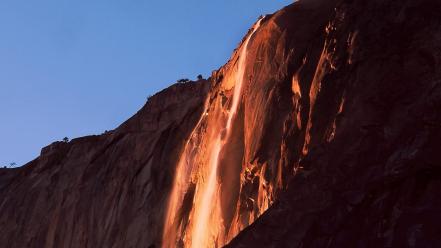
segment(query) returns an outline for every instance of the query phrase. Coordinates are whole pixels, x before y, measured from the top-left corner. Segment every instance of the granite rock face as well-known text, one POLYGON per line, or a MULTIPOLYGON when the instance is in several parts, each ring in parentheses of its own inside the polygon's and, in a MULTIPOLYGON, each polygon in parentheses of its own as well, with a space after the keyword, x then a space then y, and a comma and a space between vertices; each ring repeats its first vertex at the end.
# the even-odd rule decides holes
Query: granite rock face
MULTIPOLYGON (((282 154, 294 157, 294 174, 274 204, 256 221, 233 240, 227 247, 440 247, 441 241, 441 116, 441 2, 428 0, 395 1, 391 0, 353 1, 311 1, 303 0, 279 12, 279 29, 288 36, 284 42, 284 55, 293 50, 292 56, 286 55, 288 66, 287 79, 292 78, 292 108, 287 110, 297 122, 282 154), (296 37, 307 37, 311 38, 301 43, 296 37), (327 10, 326 3, 332 5, 331 11, 327 10)), ((280 97, 280 106, 287 107, 289 101, 280 97)), ((271 125, 271 136, 280 129, 271 125)), ((283 80, 275 80, 280 86, 289 84, 283 80)), ((273 154, 274 149, 265 150, 269 154, 273 154)), ((272 115, 281 115, 279 110, 272 115)))
POLYGON ((174 85, 150 98, 147 103, 138 113, 115 130, 101 135, 75 139, 68 143, 58 142, 42 149, 41 156, 21 168, 10 170, 0 170, 0 247, 136 247, 148 247, 160 242, 163 210, 167 197, 167 192, 179 151, 200 115, 209 85, 206 80, 174 85))
MULTIPOLYGON (((232 134, 221 154, 219 176, 225 233, 236 237, 226 246, 234 247, 441 247, 441 104, 441 2, 434 0, 300 0, 271 15, 264 17, 248 44, 243 86, 237 114, 232 121, 232 134)), ((101 135, 75 139, 68 143, 58 142, 43 149, 40 157, 19 169, 0 169, 0 247, 161 247, 164 217, 176 167, 186 142, 194 131, 201 141, 216 120, 208 120, 203 128, 195 129, 204 114, 214 115, 222 121, 222 114, 231 105, 234 85, 229 85, 229 80, 235 72, 240 55, 239 48, 227 63, 207 80, 175 85, 151 97, 144 108, 117 129, 101 135)), ((193 201, 189 197, 181 207, 190 208, 193 201)))

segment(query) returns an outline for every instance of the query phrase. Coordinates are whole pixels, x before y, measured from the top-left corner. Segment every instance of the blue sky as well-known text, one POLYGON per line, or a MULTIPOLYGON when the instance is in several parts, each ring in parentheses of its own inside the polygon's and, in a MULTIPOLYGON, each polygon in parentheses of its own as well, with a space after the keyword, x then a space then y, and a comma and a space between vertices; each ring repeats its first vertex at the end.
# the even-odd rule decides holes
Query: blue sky
POLYGON ((168 86, 180 78, 195 78, 199 73, 208 78, 212 71, 225 63, 245 33, 261 14, 271 13, 293 2, 285 0, 217 0, 157 1, 135 0, 0 0, 0 165, 6 165, 12 162, 22 165, 38 156, 41 148, 66 136, 72 138, 93 134, 98 134, 116 127, 142 107, 147 97, 168 86))

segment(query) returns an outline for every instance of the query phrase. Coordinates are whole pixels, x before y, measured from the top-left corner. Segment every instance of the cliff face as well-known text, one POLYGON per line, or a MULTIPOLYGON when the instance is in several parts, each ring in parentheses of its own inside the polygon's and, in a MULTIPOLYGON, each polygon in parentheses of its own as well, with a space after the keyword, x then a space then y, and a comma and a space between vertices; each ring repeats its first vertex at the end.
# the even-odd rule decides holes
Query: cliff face
POLYGON ((143 109, 117 129, 103 135, 76 139, 68 143, 55 143, 43 149, 40 157, 20 169, 0 170, 0 247, 212 247, 227 244, 232 247, 440 247, 441 166, 441 2, 434 0, 301 0, 271 15, 261 18, 246 36, 227 64, 215 72, 209 80, 175 85, 152 97, 143 109))
MULTIPOLYGON (((282 134, 282 156, 291 156, 294 174, 283 193, 264 215, 232 241, 228 247, 438 247, 441 243, 440 229, 441 185, 441 17, 441 3, 437 1, 407 1, 381 0, 365 1, 336 1, 332 10, 323 20, 311 13, 318 13, 324 6, 314 6, 318 1, 301 1, 280 12, 280 29, 293 36, 286 39, 285 54, 293 51, 292 56, 286 55, 288 65, 287 80, 275 80, 280 87, 290 85, 293 91, 283 90, 287 96, 277 98, 281 106, 288 108, 291 118, 282 128, 272 124, 267 132, 267 136, 277 137, 281 130, 291 130, 282 134), (301 43, 295 37, 308 37, 313 38, 301 43), (294 23, 297 16, 302 16, 300 23, 294 23)), ((273 107, 266 114, 265 120, 275 114, 280 121, 282 111, 273 107)), ((267 146, 263 154, 275 156, 279 150, 267 146)), ((256 111, 260 111, 254 104, 249 104, 256 111)))
POLYGON ((167 197, 167 192, 179 151, 201 113, 203 103, 210 84, 206 81, 174 85, 150 98, 147 104, 134 116, 115 130, 101 135, 75 139, 68 143, 57 142, 43 149, 40 157, 21 168, 10 170, 0 170, 0 247, 136 247, 145 247, 160 242, 163 210, 167 197))

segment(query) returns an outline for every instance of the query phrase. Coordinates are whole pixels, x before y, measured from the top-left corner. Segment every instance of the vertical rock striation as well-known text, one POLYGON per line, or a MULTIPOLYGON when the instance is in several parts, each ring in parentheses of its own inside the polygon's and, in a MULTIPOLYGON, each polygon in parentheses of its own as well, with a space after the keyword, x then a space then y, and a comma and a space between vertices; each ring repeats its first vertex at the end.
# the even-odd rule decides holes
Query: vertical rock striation
MULTIPOLYGON (((286 60, 290 65, 286 74, 267 73, 273 75, 286 75, 285 80, 276 80, 275 85, 286 88, 277 99, 291 116, 284 125, 278 127, 272 121, 267 135, 274 138, 277 132, 282 132, 281 146, 280 150, 266 146, 261 153, 266 158, 260 160, 266 163, 270 157, 280 153, 282 161, 294 167, 294 174, 288 182, 281 180, 286 188, 263 216, 241 233, 226 247, 440 247, 441 169, 441 14, 441 2, 432 0, 314 1, 303 0, 279 12, 279 29, 289 38, 277 44, 282 45, 286 60), (322 11, 327 11, 326 15, 314 16, 322 11), (301 42, 298 37, 307 38, 307 42, 301 42), (330 10, 325 4, 333 5, 330 10)), ((271 107, 262 119, 269 120, 272 114, 279 114, 275 119, 280 120, 282 111, 271 107)), ((279 68, 283 68, 276 59, 272 58, 279 68)), ((250 101, 259 101, 255 94, 250 101)), ((254 111, 261 110, 252 104, 254 111)), ((265 139, 265 144, 274 144, 265 139)))

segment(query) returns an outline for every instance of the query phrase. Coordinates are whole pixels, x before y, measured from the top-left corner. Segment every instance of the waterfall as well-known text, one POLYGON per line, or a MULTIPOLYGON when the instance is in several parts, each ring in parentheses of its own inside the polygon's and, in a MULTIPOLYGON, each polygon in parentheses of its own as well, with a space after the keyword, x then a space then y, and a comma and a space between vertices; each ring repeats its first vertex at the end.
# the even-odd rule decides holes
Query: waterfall
POLYGON ((253 30, 242 44, 236 69, 233 77, 229 80, 234 80, 234 90, 229 110, 227 112, 226 121, 218 121, 224 120, 222 111, 212 111, 214 116, 209 116, 210 104, 209 98, 205 104, 204 112, 186 143, 177 166, 173 187, 170 196, 165 219, 162 244, 164 248, 179 247, 190 247, 194 248, 209 247, 218 247, 224 245, 227 237, 220 206, 220 186, 217 173, 220 159, 220 155, 232 132, 232 125, 233 119, 236 115, 241 98, 246 64, 248 43, 253 35, 259 28, 262 18, 254 26, 253 30), (184 204, 186 196, 192 197, 193 201, 189 213, 185 217, 184 204))

